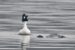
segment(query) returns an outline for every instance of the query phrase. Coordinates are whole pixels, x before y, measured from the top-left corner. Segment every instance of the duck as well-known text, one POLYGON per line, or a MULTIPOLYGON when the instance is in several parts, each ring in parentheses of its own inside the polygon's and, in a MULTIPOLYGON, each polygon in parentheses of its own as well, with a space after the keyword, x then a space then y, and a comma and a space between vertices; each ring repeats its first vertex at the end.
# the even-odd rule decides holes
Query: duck
POLYGON ((43 36, 41 35, 36 36, 39 38, 43 38, 43 36))
POLYGON ((28 21, 28 15, 24 14, 22 16, 23 28, 19 31, 19 35, 30 35, 31 33, 31 32, 28 27, 27 25, 28 21))

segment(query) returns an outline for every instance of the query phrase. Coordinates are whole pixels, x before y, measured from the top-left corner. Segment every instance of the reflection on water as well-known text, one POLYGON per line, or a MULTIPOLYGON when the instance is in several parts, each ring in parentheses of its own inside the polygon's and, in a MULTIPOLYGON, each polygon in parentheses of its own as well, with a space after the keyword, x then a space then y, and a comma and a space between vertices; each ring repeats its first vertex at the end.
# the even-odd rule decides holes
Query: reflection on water
MULTIPOLYGON (((62 47, 69 46, 67 47, 71 46, 75 47, 75 38, 74 40, 75 36, 74 37, 75 33, 75 16, 74 18, 75 14, 75 2, 74 4, 73 0, 67 0, 63 1, 65 0, 61 1, 57 0, 58 1, 52 0, 46 0, 48 1, 42 0, 0 0, 0 48, 17 48, 21 48, 20 43, 20 37, 21 36, 17 35, 19 30, 21 29, 23 24, 22 25, 21 18, 22 13, 24 13, 25 12, 28 16, 29 14, 29 19, 30 19, 28 23, 28 25, 32 33, 33 34, 39 34, 37 33, 46 34, 51 34, 56 33, 66 35, 69 37, 73 38, 72 39, 71 41, 67 41, 70 39, 68 37, 68 40, 62 40, 65 41, 67 42, 58 42, 60 41, 61 41, 61 39, 57 40, 54 41, 58 41, 56 42, 55 42, 50 39, 46 39, 43 41, 39 40, 41 41, 39 41, 34 38, 34 41, 32 38, 31 43, 30 45, 33 46, 37 46, 35 45, 40 46, 44 46, 48 47, 51 46, 49 47, 54 46, 64 46, 62 47), (54 44, 52 44, 50 43, 54 42, 54 44), (71 36, 68 36, 69 35, 71 36), (51 45, 48 45, 49 44, 51 45)), ((70 49, 63 49, 66 50, 72 50, 70 49)), ((51 49, 54 50, 56 49, 51 49)), ((35 36, 31 36, 33 37, 35 36)), ((14 49, 10 49, 12 50, 14 49)))

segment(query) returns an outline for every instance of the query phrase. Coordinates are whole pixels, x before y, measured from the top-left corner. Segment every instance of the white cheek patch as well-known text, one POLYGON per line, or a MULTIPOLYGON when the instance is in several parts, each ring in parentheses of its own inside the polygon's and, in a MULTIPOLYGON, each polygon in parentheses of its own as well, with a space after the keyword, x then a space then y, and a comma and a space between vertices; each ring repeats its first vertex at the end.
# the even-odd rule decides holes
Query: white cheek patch
POLYGON ((25 20, 25 15, 24 18, 25 20))

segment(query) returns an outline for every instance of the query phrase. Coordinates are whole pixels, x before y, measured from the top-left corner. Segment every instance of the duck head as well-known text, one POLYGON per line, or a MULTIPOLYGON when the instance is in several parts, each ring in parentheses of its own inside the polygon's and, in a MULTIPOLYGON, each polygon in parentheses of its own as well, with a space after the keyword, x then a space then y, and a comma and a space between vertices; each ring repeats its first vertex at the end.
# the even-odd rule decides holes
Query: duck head
POLYGON ((28 21, 28 15, 24 14, 22 16, 22 22, 28 21))

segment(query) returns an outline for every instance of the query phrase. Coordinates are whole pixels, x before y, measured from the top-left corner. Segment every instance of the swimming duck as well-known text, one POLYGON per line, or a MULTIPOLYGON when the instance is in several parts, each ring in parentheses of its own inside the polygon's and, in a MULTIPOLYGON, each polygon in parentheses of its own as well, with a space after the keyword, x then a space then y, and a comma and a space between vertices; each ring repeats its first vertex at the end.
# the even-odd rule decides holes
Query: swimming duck
POLYGON ((22 21, 24 25, 22 29, 19 31, 19 35, 30 35, 31 33, 28 27, 27 28, 28 16, 25 14, 23 14, 22 17, 22 21))
POLYGON ((43 36, 41 35, 36 36, 39 38, 43 38, 43 36))

